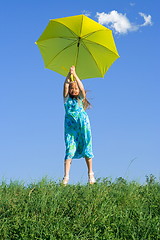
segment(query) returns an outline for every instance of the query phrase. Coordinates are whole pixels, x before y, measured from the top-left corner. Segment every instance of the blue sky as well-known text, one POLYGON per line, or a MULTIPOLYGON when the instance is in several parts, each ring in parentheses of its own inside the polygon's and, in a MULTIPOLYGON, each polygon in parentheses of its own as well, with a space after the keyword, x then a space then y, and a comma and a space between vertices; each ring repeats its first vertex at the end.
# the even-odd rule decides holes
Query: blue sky
MULTIPOLYGON (((159 12, 160 6, 159 0, 123 1, 116 0, 82 1, 57 1, 49 0, 29 1, 12 0, 2 1, 0 10, 1 48, 0 95, 0 178, 8 180, 22 180, 26 182, 37 181, 46 176, 57 181, 63 178, 63 162, 65 149, 63 133, 64 111, 62 93, 64 77, 50 70, 45 69, 39 50, 34 43, 39 37, 48 23, 49 19, 78 15, 84 13, 94 20, 100 22, 112 30, 120 57, 111 67, 104 78, 90 79, 83 80, 85 88, 89 90, 88 96, 93 106, 88 112, 92 126, 94 158, 93 164, 96 177, 108 177, 114 179, 118 177, 123 177, 144 183, 146 175, 153 174, 159 179, 160 175, 160 66, 159 56, 160 52, 160 16, 159 12)), ((70 176, 70 183, 87 183, 87 170, 85 160, 73 160, 70 176)))

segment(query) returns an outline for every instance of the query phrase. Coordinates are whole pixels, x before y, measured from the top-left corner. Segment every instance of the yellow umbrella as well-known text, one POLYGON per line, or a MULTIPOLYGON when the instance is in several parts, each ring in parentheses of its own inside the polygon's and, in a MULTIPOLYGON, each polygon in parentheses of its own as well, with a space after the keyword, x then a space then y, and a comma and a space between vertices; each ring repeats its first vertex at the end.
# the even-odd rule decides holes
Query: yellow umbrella
POLYGON ((66 76, 71 66, 74 65, 76 68, 76 72, 80 79, 92 78, 99 77, 103 77, 106 72, 115 60, 119 57, 114 40, 112 35, 112 31, 84 15, 76 15, 78 16, 64 17, 66 18, 51 19, 45 30, 36 42, 40 51, 44 61, 45 67, 65 76, 66 76))

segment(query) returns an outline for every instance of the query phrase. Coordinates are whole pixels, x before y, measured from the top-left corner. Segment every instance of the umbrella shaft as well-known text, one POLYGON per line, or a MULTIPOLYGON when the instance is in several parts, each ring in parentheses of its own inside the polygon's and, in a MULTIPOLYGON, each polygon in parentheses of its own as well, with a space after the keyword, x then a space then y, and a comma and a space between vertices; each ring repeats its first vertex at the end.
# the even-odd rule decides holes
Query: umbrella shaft
POLYGON ((81 37, 78 37, 78 41, 77 46, 78 48, 80 44, 81 37))

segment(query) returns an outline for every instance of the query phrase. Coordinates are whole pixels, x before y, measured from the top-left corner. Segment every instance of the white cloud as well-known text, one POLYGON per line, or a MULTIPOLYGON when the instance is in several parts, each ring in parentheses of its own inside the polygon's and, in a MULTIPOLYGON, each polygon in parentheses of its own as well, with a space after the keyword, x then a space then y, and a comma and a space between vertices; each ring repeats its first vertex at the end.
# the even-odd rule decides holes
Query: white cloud
POLYGON ((132 24, 126 16, 126 14, 118 13, 118 12, 114 10, 109 13, 108 14, 103 12, 101 13, 97 13, 96 15, 98 18, 98 22, 103 25, 106 25, 110 27, 115 30, 115 32, 123 34, 127 33, 129 31, 133 31, 137 30, 137 27, 132 24))
POLYGON ((109 27, 115 31, 115 33, 124 34, 125 34, 131 31, 136 31, 141 27, 147 26, 148 25, 152 25, 151 17, 149 14, 147 17, 147 15, 143 13, 139 13, 144 19, 145 22, 144 23, 140 25, 129 22, 131 21, 127 18, 126 14, 119 13, 115 10, 112 11, 108 13, 103 13, 105 12, 99 13, 97 11, 96 16, 98 18, 98 22, 103 25, 105 25, 109 27))
POLYGON ((145 22, 139 26, 143 26, 152 25, 151 15, 148 15, 148 16, 145 14, 141 12, 139 12, 139 15, 143 17, 145 22))
POLYGON ((82 13, 83 14, 88 17, 91 15, 91 14, 92 13, 87 10, 83 10, 82 13))
POLYGON ((132 7, 136 5, 135 4, 134 2, 130 2, 130 6, 132 7))

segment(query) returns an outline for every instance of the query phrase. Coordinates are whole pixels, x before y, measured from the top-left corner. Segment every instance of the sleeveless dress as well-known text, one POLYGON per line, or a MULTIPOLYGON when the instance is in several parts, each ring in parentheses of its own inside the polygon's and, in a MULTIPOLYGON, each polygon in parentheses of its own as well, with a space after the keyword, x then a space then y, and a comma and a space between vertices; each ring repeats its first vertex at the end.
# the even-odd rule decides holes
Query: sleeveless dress
POLYGON ((79 97, 77 99, 75 98, 71 98, 69 95, 68 97, 64 99, 65 115, 65 140, 66 150, 65 159, 77 159, 86 157, 89 158, 93 158, 94 156, 92 152, 92 139, 90 123, 89 118, 83 107, 83 98, 79 97))

